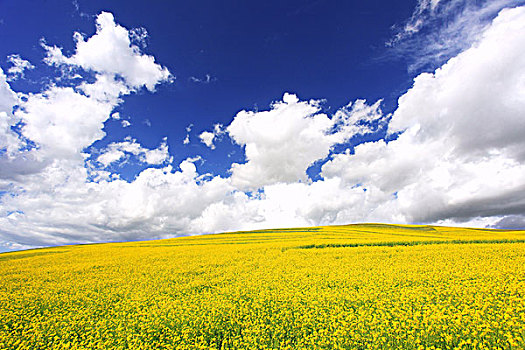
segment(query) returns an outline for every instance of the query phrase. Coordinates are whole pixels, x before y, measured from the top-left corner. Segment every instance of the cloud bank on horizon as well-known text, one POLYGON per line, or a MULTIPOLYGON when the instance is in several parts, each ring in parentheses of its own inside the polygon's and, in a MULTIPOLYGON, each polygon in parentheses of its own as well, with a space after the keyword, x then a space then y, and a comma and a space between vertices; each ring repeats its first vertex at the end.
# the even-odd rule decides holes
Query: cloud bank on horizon
MULTIPOLYGON (((465 40, 469 45, 434 71, 418 74, 410 89, 399 98, 397 110, 385 115, 379 101, 356 100, 329 115, 322 109, 322 100, 302 100, 292 92, 287 92, 266 110, 241 110, 228 125, 215 125, 193 142, 202 142, 212 149, 217 142, 233 142, 244 149, 245 163, 231 163, 229 176, 200 173, 196 165, 203 157, 189 158, 176 165, 165 139, 160 139, 157 148, 149 149, 130 136, 98 150, 93 144, 105 137, 104 123, 115 116, 114 109, 124 102, 124 97, 144 90, 154 94, 156 85, 175 83, 172 73, 144 51, 136 31, 119 25, 111 13, 103 12, 96 17, 96 33, 89 37, 75 32, 75 52, 69 56, 58 46, 43 40, 44 62, 61 72, 61 78, 37 93, 14 92, 9 82, 23 78, 25 69, 34 69, 33 64, 14 54, 10 59, 14 67, 6 72, 0 70, 0 244, 6 249, 73 243, 159 238, 185 234, 279 227, 305 226, 359 222, 426 223, 514 228, 525 227, 525 44, 525 7, 506 8, 509 2, 498 1, 498 12, 494 3, 477 11, 479 19, 491 11, 496 13, 473 38, 472 28, 480 28, 481 19, 470 26, 469 21, 458 17, 456 23, 469 33, 465 40), (134 156, 147 167, 131 181, 123 180, 113 166, 126 161, 134 156), (385 133, 385 138, 352 146, 349 142, 358 136, 378 134, 385 133), (319 176, 314 179, 309 174, 309 168, 320 166, 319 176)), ((424 28, 424 22, 440 9, 440 1, 422 1, 408 22, 390 44, 396 46, 424 28)))

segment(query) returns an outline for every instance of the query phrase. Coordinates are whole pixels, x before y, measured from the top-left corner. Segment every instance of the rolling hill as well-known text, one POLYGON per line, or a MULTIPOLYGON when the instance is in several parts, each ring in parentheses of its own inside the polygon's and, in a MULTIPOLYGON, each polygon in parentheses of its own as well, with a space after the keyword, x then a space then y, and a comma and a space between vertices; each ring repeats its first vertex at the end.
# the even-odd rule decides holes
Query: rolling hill
POLYGON ((63 246, 0 254, 0 349, 433 349, 516 349, 525 347, 525 231, 511 231, 410 225, 359 224, 355 225, 266 230, 194 236, 152 241, 63 246))

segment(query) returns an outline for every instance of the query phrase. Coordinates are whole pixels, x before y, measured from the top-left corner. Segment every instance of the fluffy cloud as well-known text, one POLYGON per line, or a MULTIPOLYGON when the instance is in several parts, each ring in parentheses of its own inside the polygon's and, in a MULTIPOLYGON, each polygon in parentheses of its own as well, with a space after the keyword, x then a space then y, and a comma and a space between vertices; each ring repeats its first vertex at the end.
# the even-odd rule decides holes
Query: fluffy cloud
POLYGON ((6 76, 0 67, 0 150, 5 151, 8 156, 12 156, 18 149, 20 142, 17 135, 10 127, 16 123, 12 114, 12 109, 18 101, 16 94, 11 89, 6 80, 6 76))
POLYGON ((101 163, 105 167, 126 157, 127 154, 136 156, 143 163, 151 165, 158 165, 170 161, 170 157, 166 137, 157 149, 148 149, 144 147, 134 139, 128 137, 122 142, 116 142, 109 144, 97 158, 97 162, 101 163))
POLYGON ((132 44, 130 37, 136 38, 136 31, 129 31, 125 28, 115 23, 113 15, 107 12, 102 12, 96 18, 96 34, 86 40, 81 33, 75 32, 74 37, 76 44, 76 53, 70 57, 64 56, 60 47, 43 45, 47 52, 46 63, 53 65, 72 65, 80 67, 86 70, 91 70, 106 75, 122 77, 128 87, 135 89, 145 86, 148 90, 152 91, 158 82, 169 81, 172 77, 168 69, 157 64, 153 56, 143 54, 138 46, 132 44))
MULTIPOLYGON (((60 48, 43 45, 47 52, 46 62, 73 72, 83 69, 94 71, 95 81, 89 82, 76 79, 77 74, 72 74, 69 86, 48 85, 41 93, 19 94, 20 98, 11 89, 4 74, 0 71, 0 184, 2 190, 0 200, 0 240, 20 244, 33 245, 114 239, 111 225, 100 228, 100 210, 105 210, 102 204, 114 197, 120 197, 115 191, 127 191, 127 183, 103 170, 90 169, 85 148, 105 137, 104 122, 110 118, 115 107, 122 102, 121 97, 143 87, 153 91, 156 84, 170 80, 171 75, 167 69, 155 63, 153 57, 143 54, 138 47, 130 44, 128 30, 114 23, 112 14, 102 13, 97 18, 97 33, 87 40, 75 33, 76 53, 70 57, 63 56, 60 48), (89 177, 98 178, 99 182, 90 182, 89 177)), ((133 155, 146 164, 160 165, 170 160, 166 140, 156 149, 145 149, 133 139, 124 142, 111 144, 108 151, 119 151, 133 155)), ((113 113, 113 118, 118 119, 118 114, 113 113)), ((129 201, 121 205, 129 206, 129 201)))
POLYGON ((21 108, 14 113, 23 123, 22 132, 23 136, 38 144, 38 149, 34 151, 42 158, 77 158, 81 156, 81 150, 104 137, 103 124, 108 118, 117 101, 109 102, 81 94, 70 87, 62 87, 52 86, 43 93, 26 95, 26 101, 21 104, 21 108))
POLYGON ((340 110, 331 118, 325 114, 320 112, 321 108, 319 100, 299 101, 296 95, 285 93, 282 101, 275 102, 272 106, 271 110, 258 112, 244 111, 239 112, 231 123, 226 129, 230 137, 238 144, 244 147, 247 162, 243 164, 234 163, 231 168, 232 176, 232 182, 238 189, 254 189, 277 183, 292 183, 297 181, 308 182, 306 171, 315 161, 325 159, 334 145, 344 142, 356 134, 370 132, 370 122, 376 121, 382 117, 379 107, 379 102, 369 107, 361 100, 340 110))
POLYGON ((213 142, 215 137, 215 134, 212 132, 204 131, 199 135, 199 139, 200 137, 202 143, 203 143, 208 147, 212 149, 215 149, 215 146, 213 142))
MULTIPOLYGON (((221 124, 215 124, 214 127, 213 131, 209 132, 210 131, 205 131, 200 134, 199 133, 199 137, 202 143, 203 143, 208 147, 212 149, 212 150, 216 148, 215 144, 214 142, 222 137, 222 136, 225 132, 223 129, 223 125, 221 124)), ((191 131, 191 127, 188 127, 187 129, 188 135, 187 133, 185 140, 182 142, 185 144, 189 143, 189 132, 191 131)))
POLYGON ((114 240, 136 239, 140 237, 159 238, 179 233, 187 232, 194 219, 198 218, 210 203, 217 203, 228 197, 231 188, 225 180, 218 177, 201 182, 191 159, 181 162, 179 172, 169 167, 157 169, 151 168, 142 171, 132 183, 117 179, 116 180, 85 183, 86 176, 84 168, 76 168, 76 171, 65 174, 57 167, 39 175, 39 183, 26 187, 28 191, 15 197, 10 198, 3 203, 0 230, 3 240, 17 242, 21 244, 34 245, 60 244, 72 242, 90 242, 114 240))
POLYGON ((168 69, 155 63, 154 58, 141 52, 139 48, 131 44, 130 39, 131 32, 114 22, 113 14, 102 12, 96 19, 97 30, 93 36, 87 39, 75 32, 76 48, 75 54, 70 57, 63 56, 61 48, 43 45, 47 53, 46 62, 53 65, 94 71, 96 75, 95 81, 91 83, 83 81, 76 87, 51 85, 41 93, 24 95, 20 105, 14 114, 16 118, 21 124, 21 136, 37 145, 31 154, 41 161, 54 161, 58 159, 75 160, 81 164, 84 158, 82 150, 104 137, 103 124, 111 116, 115 119, 120 118, 118 113, 111 114, 114 108, 122 102, 121 97, 143 86, 152 91, 155 85, 169 80, 171 76, 168 69))
POLYGON ((13 109, 19 102, 17 95, 10 87, 6 80, 6 76, 0 68, 0 191, 4 191, 12 189, 12 180, 24 175, 40 171, 44 165, 42 162, 35 158, 34 153, 29 149, 28 140, 19 136, 20 119, 12 113, 13 109))
POLYGON ((22 59, 19 54, 8 55, 8 60, 12 65, 7 72, 9 76, 8 79, 9 81, 13 81, 24 77, 24 70, 30 70, 36 68, 29 61, 22 59))
POLYGON ((525 8, 503 10, 484 33, 478 44, 458 55, 432 74, 424 73, 417 77, 412 88, 399 99, 399 106, 393 115, 388 129, 390 133, 403 132, 399 138, 388 143, 383 140, 356 146, 354 155, 349 153, 336 155, 323 168, 323 175, 328 178, 340 178, 349 184, 359 183, 363 186, 377 186, 379 190, 396 196, 398 212, 405 222, 433 222, 449 219, 467 221, 477 217, 496 217, 508 214, 523 214, 525 210, 525 164, 525 61, 523 49, 525 45, 525 8))
POLYGON ((0 111, 6 113, 11 114, 12 110, 14 106, 18 101, 16 93, 12 90, 7 82, 7 78, 2 69, 0 67, 0 111))

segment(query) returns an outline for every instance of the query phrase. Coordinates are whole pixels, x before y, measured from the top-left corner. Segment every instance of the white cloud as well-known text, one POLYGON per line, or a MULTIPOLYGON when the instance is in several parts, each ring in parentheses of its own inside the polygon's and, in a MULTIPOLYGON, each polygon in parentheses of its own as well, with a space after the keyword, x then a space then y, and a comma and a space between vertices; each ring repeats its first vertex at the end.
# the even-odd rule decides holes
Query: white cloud
POLYGON ((299 101, 296 95, 285 93, 282 100, 273 104, 271 110, 258 112, 246 111, 239 112, 231 123, 226 129, 229 135, 237 144, 244 146, 247 162, 243 164, 234 163, 231 168, 232 176, 232 183, 239 189, 254 189, 281 182, 290 183, 298 181, 308 182, 306 171, 315 161, 325 159, 334 145, 344 142, 356 134, 369 132, 371 126, 367 124, 382 117, 379 107, 380 102, 368 107, 362 99, 340 110, 331 118, 320 112, 321 108, 319 100, 299 101), (364 123, 358 125, 358 120, 364 123))
POLYGON ((153 165, 157 165, 161 164, 165 162, 170 162, 171 157, 170 157, 167 144, 167 140, 165 138, 163 142, 159 147, 155 149, 143 151, 139 156, 139 158, 143 162, 147 164, 153 165))
POLYGON ((127 127, 131 126, 131 123, 127 120, 122 120, 121 123, 122 127, 126 128, 127 127))
POLYGON ((349 184, 359 183, 363 187, 376 186, 380 191, 397 196, 396 207, 405 222, 433 222, 441 220, 469 221, 479 217, 494 217, 514 213, 523 213, 525 209, 525 164, 525 50, 525 8, 502 10, 489 29, 484 32, 479 43, 452 59, 433 74, 425 73, 417 77, 412 88, 402 97, 389 125, 389 132, 403 132, 397 140, 387 143, 383 141, 361 144, 355 148, 355 154, 340 154, 324 165, 322 173, 328 178, 341 178, 349 184))
MULTIPOLYGON (((220 139, 225 132, 222 124, 215 124, 212 132, 206 131, 202 132, 199 136, 199 139, 200 137, 202 143, 203 143, 208 147, 212 149, 212 150, 216 148, 215 144, 213 143, 217 140, 220 139)), ((188 134, 187 133, 186 139, 182 142, 185 144, 190 143, 189 142, 189 134, 188 134), (187 139, 187 143, 186 142, 187 139)), ((192 129, 190 127, 189 130, 187 128, 188 133, 192 129)))
POLYGON ((8 76, 8 80, 13 81, 24 77, 24 70, 30 70, 36 67, 28 61, 23 59, 17 54, 12 54, 7 57, 8 61, 13 65, 7 70, 8 76))
POLYGON ((25 95, 20 107, 15 113, 16 118, 23 123, 21 130, 22 135, 38 145, 33 152, 39 160, 66 159, 83 160, 82 150, 105 136, 103 123, 109 118, 120 119, 120 115, 112 110, 122 102, 121 97, 143 86, 150 90, 157 84, 169 80, 170 74, 166 68, 156 64, 153 57, 143 54, 138 47, 130 44, 129 33, 127 29, 115 23, 112 14, 103 12, 97 16, 97 32, 91 37, 86 39, 75 32, 76 47, 75 54, 70 57, 64 56, 60 48, 43 45, 47 52, 46 62, 60 67, 64 65, 96 71, 95 82, 80 81, 78 87, 63 87, 52 85, 41 93, 25 95))
POLYGON ((101 139, 106 135, 102 129, 104 121, 108 119, 111 111, 115 105, 116 101, 102 101, 79 93, 70 87, 63 87, 51 86, 45 93, 37 94, 28 94, 26 102, 21 103, 22 108, 16 111, 15 115, 23 122, 22 133, 25 137, 38 144, 38 150, 34 151, 42 158, 78 158, 84 148, 101 139))
POLYGON ((170 157, 166 137, 159 147, 154 149, 149 149, 144 147, 134 139, 128 137, 125 141, 110 143, 97 158, 97 162, 101 163, 105 167, 124 158, 128 154, 136 156, 143 163, 151 165, 159 165, 163 163, 172 161, 170 157))
POLYGON ((0 112, 4 112, 10 115, 15 104, 17 104, 18 100, 16 93, 12 90, 7 82, 7 78, 4 73, 0 67, 0 112))
POLYGON ((129 35, 131 43, 138 46, 142 48, 146 48, 147 44, 147 40, 149 36, 147 31, 145 28, 141 27, 139 28, 134 28, 130 30, 129 31, 129 35))
POLYGON ((101 163, 104 167, 106 167, 113 163, 114 163, 120 160, 126 156, 125 152, 117 148, 109 148, 111 149, 106 149, 101 155, 97 157, 97 162, 101 163))
MULTIPOLYGON (((41 175, 39 184, 26 193, 8 199, 1 209, 3 214, 15 207, 20 211, 17 215, 1 215, 0 220, 0 234, 5 240, 34 245, 58 244, 70 242, 85 242, 134 239, 141 237, 157 238, 166 237, 175 233, 187 232, 193 220, 199 217, 210 203, 216 203, 226 198, 231 190, 226 180, 217 177, 203 182, 198 180, 198 175, 192 161, 183 161, 180 165, 180 171, 174 171, 170 166, 160 169, 150 168, 143 171, 131 183, 122 180, 104 181, 87 184, 80 168, 76 173, 69 173, 66 178, 53 179, 54 174, 50 172, 41 175)), ((59 175, 63 174, 57 169, 59 175)))
POLYGON ((129 94, 134 91, 131 90, 121 81, 117 77, 103 74, 97 74, 95 82, 93 83, 82 82, 77 88, 89 97, 108 104, 117 105, 123 101, 119 97, 129 94))
POLYGON ((30 151, 21 150, 27 148, 27 144, 25 140, 19 138, 19 135, 12 129, 19 124, 20 120, 12 114, 13 107, 18 104, 19 100, 15 92, 11 90, 3 71, 0 67, 0 191, 4 191, 11 187, 11 180, 22 174, 33 173, 41 169, 42 164, 35 159, 30 151))
MULTIPOLYGON (((79 85, 64 87, 52 84, 40 93, 20 94, 20 100, 11 89, 2 71, 0 71, 0 145, 6 151, 0 155, 0 188, 9 192, 0 203, 0 240, 30 245, 102 240, 115 238, 110 225, 100 229, 103 206, 96 204, 111 200, 107 195, 118 197, 117 189, 127 191, 127 183, 120 180, 117 174, 91 168, 87 159, 86 148, 105 136, 104 123, 109 118, 120 119, 119 113, 111 113, 116 106, 122 102, 121 97, 143 86, 151 91, 157 83, 169 80, 169 71, 154 63, 153 57, 142 54, 137 46, 130 46, 126 39, 126 29, 114 23, 112 15, 104 13, 98 16, 97 33, 86 41, 77 34, 77 46, 75 56, 65 57, 59 48, 44 45, 48 53, 47 62, 56 65, 61 69, 65 65, 72 68, 71 82, 79 85), (77 68, 95 70, 95 81, 90 83, 78 79, 77 68), (20 133, 14 133, 11 127, 16 125, 20 133), (19 106, 12 115, 12 110, 15 103, 19 106), (90 176, 98 182, 89 182, 90 176), (105 192, 109 186, 114 191, 105 192)), ((165 139, 157 149, 146 149, 134 140, 128 140, 119 145, 112 145, 110 151, 114 149, 136 156, 141 162, 150 165, 160 165, 171 161, 165 139)), ((108 154, 103 160, 108 164, 112 162, 108 154)), ((131 204, 125 201, 124 209, 131 204)))
POLYGON ((199 139, 200 137, 202 143, 203 143, 208 147, 212 149, 215 149, 215 145, 213 143, 214 137, 215 139, 215 134, 212 132, 204 131, 199 135, 199 139))
POLYGON ((186 129, 186 135, 184 141, 183 139, 183 144, 186 145, 190 143, 190 137, 189 133, 190 133, 193 127, 193 124, 189 124, 185 129, 186 129))
POLYGON ((74 65, 87 70, 91 70, 103 75, 108 75, 112 77, 118 76, 123 78, 128 88, 135 89, 145 86, 148 90, 153 91, 156 84, 169 81, 173 79, 168 69, 156 63, 154 57, 142 53, 139 47, 131 43, 130 37, 136 38, 136 32, 130 31, 115 23, 113 15, 107 12, 102 12, 96 18, 96 34, 86 39, 81 33, 75 32, 74 37, 76 44, 75 54, 70 57, 64 56, 61 48, 56 46, 52 47, 42 43, 47 52, 45 62, 51 65, 74 65))

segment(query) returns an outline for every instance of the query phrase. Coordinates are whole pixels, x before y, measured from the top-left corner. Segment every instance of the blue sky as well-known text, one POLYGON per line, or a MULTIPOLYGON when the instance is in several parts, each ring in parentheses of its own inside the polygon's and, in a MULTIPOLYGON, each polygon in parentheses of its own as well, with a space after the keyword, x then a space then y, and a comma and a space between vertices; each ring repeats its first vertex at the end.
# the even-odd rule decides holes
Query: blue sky
MULTIPOLYGON (((96 144, 106 144, 130 134, 149 147, 157 146, 160 136, 167 136, 176 161, 205 152, 208 161, 202 165, 204 170, 225 175, 229 167, 227 154, 236 151, 235 159, 241 161, 243 154, 228 141, 214 152, 208 152, 204 145, 197 143, 181 149, 180 144, 186 135, 185 126, 193 125, 191 136, 197 135, 215 123, 228 124, 237 112, 243 109, 264 108, 288 91, 295 93, 303 99, 326 99, 325 108, 335 110, 355 99, 384 100, 384 109, 390 111, 396 106, 397 97, 411 85, 412 75, 407 72, 408 60, 404 57, 394 58, 384 44, 393 36, 392 25, 402 25, 411 14, 417 2, 397 4, 383 1, 355 2, 314 1, 269 1, 265 3, 229 1, 147 3, 111 2, 84 2, 52 1, 39 4, 31 2, 4 3, 1 57, 17 53, 40 68, 47 66, 42 61, 45 52, 38 44, 42 37, 51 44, 62 46, 67 53, 74 51, 73 31, 78 31, 90 36, 95 32, 94 17, 102 11, 114 13, 117 22, 127 28, 145 28, 148 34, 146 52, 155 56, 157 62, 167 67, 176 79, 175 83, 158 86, 155 94, 140 93, 127 96, 117 110, 133 122, 126 130, 107 122, 108 137, 96 144), (151 121, 151 127, 145 127, 146 120, 151 121), (29 24, 20 30, 22 21, 29 24)), ((36 69, 26 73, 27 79, 14 82, 19 91, 40 91, 42 74, 48 79, 50 72, 36 69), (27 84, 34 79, 38 84, 27 84)), ((131 179, 138 169, 122 169, 125 177, 131 179)), ((10 67, 4 61, 4 71, 10 67)))
POLYGON ((156 238, 233 230, 360 222, 429 223, 512 228, 525 226, 525 194, 523 141, 525 100, 523 93, 523 1, 424 0, 403 2, 375 1, 291 1, 113 2, 80 1, 5 1, 0 3, 0 117, 0 227, 0 250, 70 243, 156 238))

